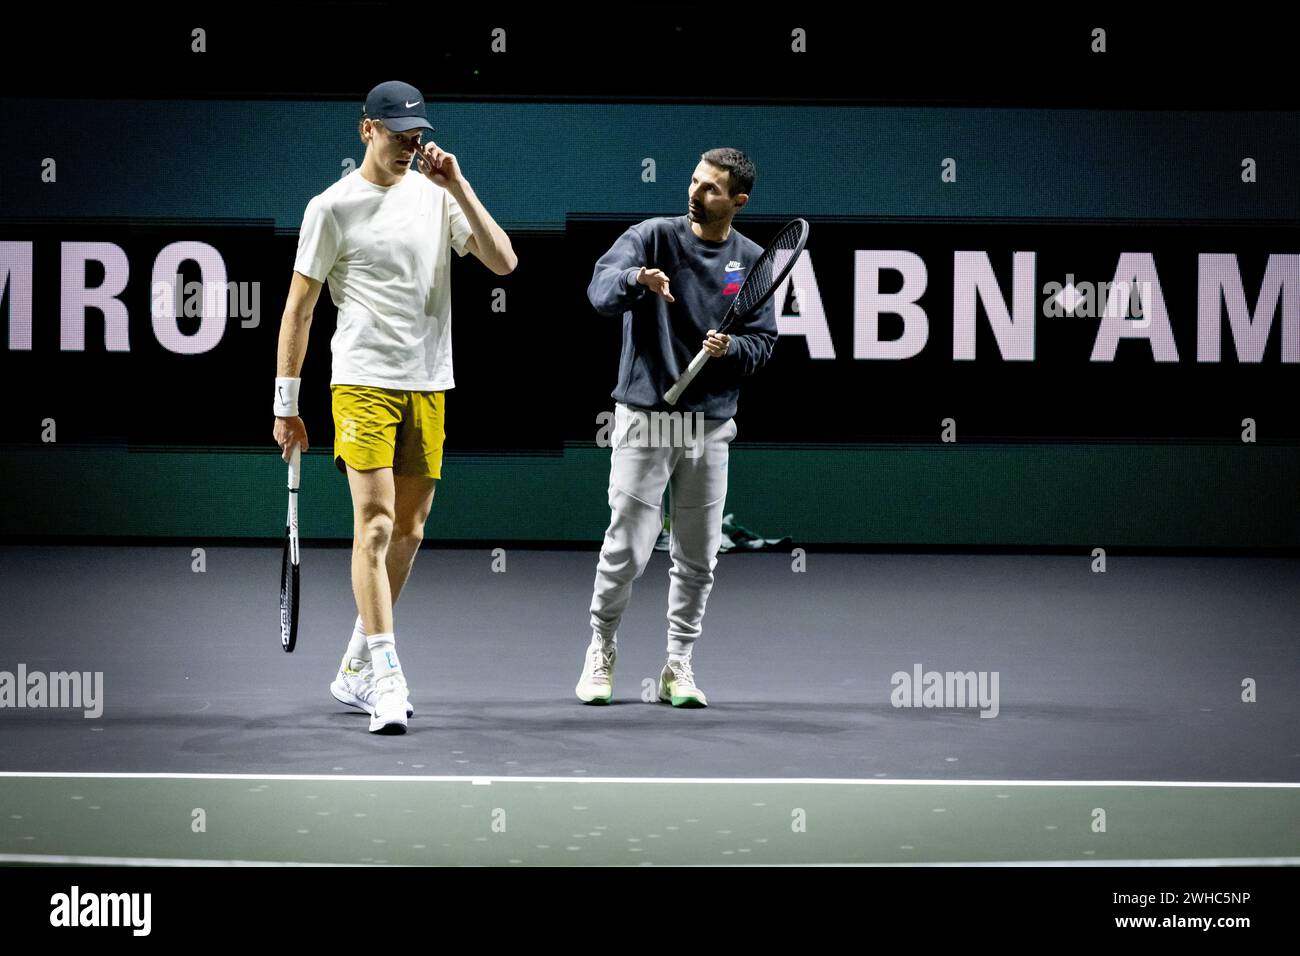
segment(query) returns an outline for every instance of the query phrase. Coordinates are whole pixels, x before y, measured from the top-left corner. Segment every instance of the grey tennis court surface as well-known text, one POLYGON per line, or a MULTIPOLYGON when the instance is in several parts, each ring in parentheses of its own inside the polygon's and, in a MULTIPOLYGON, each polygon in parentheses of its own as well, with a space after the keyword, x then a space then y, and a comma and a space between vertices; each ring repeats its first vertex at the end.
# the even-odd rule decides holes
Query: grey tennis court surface
POLYGON ((613 707, 583 707, 572 696, 585 644, 595 553, 507 549, 504 573, 494 572, 492 550, 423 550, 397 608, 398 643, 417 712, 405 737, 368 735, 365 716, 336 703, 326 691, 354 619, 347 549, 304 546, 300 647, 288 656, 278 647, 278 547, 208 547, 196 573, 194 546, 0 547, 0 596, 5 610, 0 672, 102 672, 102 716, 88 720, 78 708, 0 708, 0 861, 136 859, 431 863, 880 863, 1127 860, 1292 861, 1300 857, 1300 587, 1300 560, 1276 558, 1110 557, 1106 574, 1091 574, 1089 556, 809 554, 802 574, 785 554, 724 555, 694 665, 713 706, 686 712, 641 699, 662 665, 668 558, 658 553, 637 586, 621 633, 613 707), (893 674, 920 671, 997 674, 996 718, 990 706, 894 707, 893 674))

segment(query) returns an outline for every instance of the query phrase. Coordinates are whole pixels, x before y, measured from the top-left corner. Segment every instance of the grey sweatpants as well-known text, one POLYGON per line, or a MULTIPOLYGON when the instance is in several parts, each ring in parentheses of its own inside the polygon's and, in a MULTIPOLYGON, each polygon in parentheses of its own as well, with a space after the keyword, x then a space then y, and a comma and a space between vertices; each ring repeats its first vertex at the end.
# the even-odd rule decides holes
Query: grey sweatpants
POLYGON ((703 428, 691 433, 679 430, 671 442, 656 442, 652 436, 662 437, 667 428, 655 429, 650 413, 618 403, 611 438, 611 468, 608 494, 611 516, 598 563, 590 612, 593 632, 607 639, 614 637, 629 600, 633 581, 643 573, 663 526, 662 501, 665 487, 670 485, 671 557, 667 637, 668 654, 688 657, 697 637, 713 581, 726 497, 729 445, 736 435, 735 419, 703 421, 703 428))

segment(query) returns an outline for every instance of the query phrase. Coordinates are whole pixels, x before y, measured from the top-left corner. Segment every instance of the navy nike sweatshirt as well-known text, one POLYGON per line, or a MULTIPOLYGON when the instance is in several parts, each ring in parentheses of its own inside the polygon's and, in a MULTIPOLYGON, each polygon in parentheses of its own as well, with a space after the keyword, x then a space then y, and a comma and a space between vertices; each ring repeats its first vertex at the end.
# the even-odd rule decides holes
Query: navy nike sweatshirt
MULTIPOLYGON (((672 408, 662 398, 701 347, 708 329, 717 328, 762 248, 732 228, 726 241, 714 242, 696 237, 687 216, 654 218, 630 227, 596 263, 587 294, 592 305, 601 315, 623 314, 623 335, 617 386, 611 394, 614 399, 629 405, 665 410, 672 408), (639 267, 662 270, 669 278, 673 304, 635 281, 639 267)), ((685 412, 701 412, 707 419, 728 419, 735 414, 741 378, 759 370, 768 360, 777 337, 774 301, 770 299, 754 315, 730 328, 731 343, 727 355, 710 359, 674 407, 685 412)))

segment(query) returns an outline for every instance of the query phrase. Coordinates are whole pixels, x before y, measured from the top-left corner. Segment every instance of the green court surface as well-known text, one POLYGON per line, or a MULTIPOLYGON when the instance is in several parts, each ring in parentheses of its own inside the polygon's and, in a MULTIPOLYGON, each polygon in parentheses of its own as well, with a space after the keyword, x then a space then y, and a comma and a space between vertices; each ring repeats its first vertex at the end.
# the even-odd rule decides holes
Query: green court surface
POLYGON ((0 863, 253 863, 471 865, 656 865, 1027 863, 1093 864, 1142 862, 1295 864, 1300 861, 1300 784, 1097 781, 741 780, 393 777, 142 774, 69 775, 0 773, 0 863))

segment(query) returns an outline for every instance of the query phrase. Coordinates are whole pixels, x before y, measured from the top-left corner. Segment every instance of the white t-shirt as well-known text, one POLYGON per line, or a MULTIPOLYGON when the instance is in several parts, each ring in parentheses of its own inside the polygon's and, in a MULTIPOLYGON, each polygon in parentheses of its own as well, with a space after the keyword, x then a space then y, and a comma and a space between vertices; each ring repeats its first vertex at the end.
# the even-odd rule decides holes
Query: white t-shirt
POLYGON ((382 187, 367 181, 357 169, 310 200, 302 221, 294 271, 327 284, 338 311, 337 328, 332 338, 332 384, 354 384, 415 391, 435 391, 453 388, 449 246, 463 257, 472 232, 460 206, 450 193, 416 172, 406 172, 394 186, 382 187))

